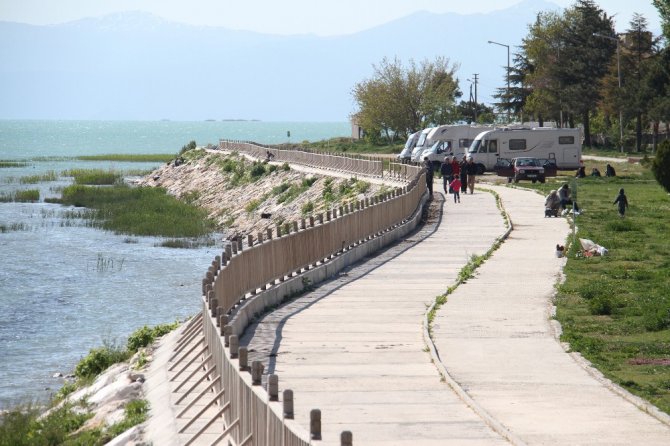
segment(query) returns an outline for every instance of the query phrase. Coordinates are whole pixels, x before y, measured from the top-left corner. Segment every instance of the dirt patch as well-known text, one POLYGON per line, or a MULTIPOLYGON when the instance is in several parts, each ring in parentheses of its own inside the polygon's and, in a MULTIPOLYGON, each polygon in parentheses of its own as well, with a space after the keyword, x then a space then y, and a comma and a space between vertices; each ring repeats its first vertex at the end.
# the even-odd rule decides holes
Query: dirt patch
POLYGON ((670 366, 670 358, 636 358, 628 361, 629 364, 634 365, 653 365, 670 366))

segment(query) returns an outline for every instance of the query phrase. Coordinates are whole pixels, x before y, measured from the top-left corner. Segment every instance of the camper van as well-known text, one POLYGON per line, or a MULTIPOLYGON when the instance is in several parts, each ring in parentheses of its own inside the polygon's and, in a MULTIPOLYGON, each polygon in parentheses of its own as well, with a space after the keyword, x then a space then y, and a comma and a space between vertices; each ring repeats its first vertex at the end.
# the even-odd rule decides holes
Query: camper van
POLYGON ((455 125, 445 125, 434 128, 428 136, 428 140, 433 143, 431 147, 423 151, 420 156, 422 161, 426 157, 435 164, 439 164, 443 161, 445 156, 455 155, 460 159, 467 151, 472 142, 477 135, 483 131, 492 128, 485 126, 455 125))
POLYGON ((433 130, 433 127, 429 127, 419 132, 419 138, 412 152, 411 157, 411 161, 415 163, 421 163, 423 159, 420 156, 425 149, 431 147, 428 143, 428 137, 429 133, 433 130))
POLYGON ((508 159, 523 157, 528 157, 554 160, 558 169, 563 170, 578 169, 581 158, 581 135, 579 129, 563 128, 548 128, 541 127, 520 129, 498 128, 482 132, 475 139, 468 150, 468 154, 478 166, 480 173, 492 169, 499 158, 508 159))
POLYGON ((406 163, 410 161, 412 152, 420 136, 420 132, 417 132, 410 134, 404 147, 402 151, 397 155, 397 159, 399 162, 406 163))

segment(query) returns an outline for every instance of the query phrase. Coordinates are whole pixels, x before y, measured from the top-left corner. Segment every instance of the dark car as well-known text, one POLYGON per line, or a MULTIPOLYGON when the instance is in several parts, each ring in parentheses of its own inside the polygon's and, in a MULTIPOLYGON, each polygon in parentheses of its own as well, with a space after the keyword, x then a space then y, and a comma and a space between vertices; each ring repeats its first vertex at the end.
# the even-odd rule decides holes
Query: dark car
POLYGON ((524 158, 504 159, 499 159, 493 169, 497 175, 507 177, 509 182, 518 182, 522 180, 529 180, 534 183, 538 181, 544 183, 547 176, 556 176, 557 171, 556 164, 554 160, 523 157, 524 158))

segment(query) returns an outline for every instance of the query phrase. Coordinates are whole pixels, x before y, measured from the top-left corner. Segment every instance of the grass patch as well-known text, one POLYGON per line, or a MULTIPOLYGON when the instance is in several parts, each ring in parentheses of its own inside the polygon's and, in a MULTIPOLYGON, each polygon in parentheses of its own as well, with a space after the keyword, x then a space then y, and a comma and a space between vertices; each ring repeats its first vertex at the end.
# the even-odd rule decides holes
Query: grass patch
POLYGON ((0 160, 0 168, 16 168, 25 167, 29 165, 27 162, 22 161, 4 160, 0 160))
POLYGON ((4 233, 18 231, 26 231, 30 229, 30 226, 24 223, 20 222, 16 223, 14 223, 8 224, 0 223, 0 233, 4 233))
POLYGON ((54 181, 58 180, 58 176, 56 172, 51 170, 41 174, 26 176, 19 178, 19 182, 22 184, 36 184, 41 182, 45 182, 54 181))
POLYGON ((122 173, 111 170, 106 171, 98 169, 70 169, 63 172, 63 176, 69 176, 74 178, 74 183, 80 185, 110 185, 119 184, 122 179, 122 173))
POLYGON ((76 159, 86 161, 106 161, 129 162, 158 162, 163 163, 168 162, 174 159, 174 155, 168 154, 103 154, 101 155, 93 155, 77 156, 76 159))
POLYGON ((301 146, 307 149, 317 150, 322 151, 352 153, 383 154, 399 153, 404 148, 405 140, 399 141, 395 144, 376 144, 364 139, 355 140, 351 138, 341 137, 313 142, 303 142, 301 146))
MULTIPOLYGON (((670 358, 670 271, 670 198, 645 168, 638 165, 623 164, 615 166, 618 176, 614 178, 587 178, 576 180, 578 203, 586 211, 577 217, 578 237, 590 239, 608 249, 610 254, 604 257, 576 258, 577 247, 574 243, 568 252, 568 259, 565 269, 566 281, 558 288, 557 303, 557 317, 563 328, 563 340, 569 342, 572 350, 578 351, 610 379, 655 405, 664 412, 670 413, 670 367, 653 364, 670 358), (612 204, 620 187, 625 189, 630 205, 624 219, 619 218, 616 206, 612 204)), ((564 178, 552 183, 531 186, 545 193, 550 189, 555 189, 564 178)), ((594 163, 587 161, 587 173, 594 163)))
POLYGON ((77 185, 65 187, 60 203, 91 208, 95 211, 85 215, 94 221, 96 226, 119 233, 142 236, 185 237, 201 237, 213 231, 214 224, 207 216, 206 211, 178 200, 161 188, 132 188, 123 184, 107 188, 77 185))
POLYGON ((26 190, 20 190, 14 191, 7 193, 0 193, 0 202, 37 202, 40 198, 40 194, 38 189, 30 189, 26 190))

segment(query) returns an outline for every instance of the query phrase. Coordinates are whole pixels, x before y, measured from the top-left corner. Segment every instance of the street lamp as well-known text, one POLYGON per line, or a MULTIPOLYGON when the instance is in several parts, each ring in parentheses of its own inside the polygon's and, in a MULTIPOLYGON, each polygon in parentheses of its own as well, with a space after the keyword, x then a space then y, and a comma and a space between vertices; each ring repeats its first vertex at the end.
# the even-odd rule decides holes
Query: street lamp
POLYGON ((507 102, 508 100, 507 107, 507 122, 510 123, 510 112, 509 101, 511 100, 510 93, 510 46, 508 45, 489 40, 488 43, 498 45, 507 48, 507 102))
MULTIPOLYGON (((597 33, 593 33, 593 36, 615 41, 617 46, 616 48, 617 60, 618 84, 619 91, 621 89, 621 82, 620 59, 620 41, 617 36, 617 38, 597 33)), ((622 109, 619 106, 619 113, 620 135, 620 149, 622 153, 624 152, 623 139, 622 109)))

